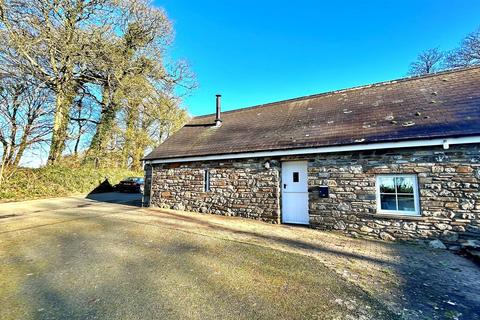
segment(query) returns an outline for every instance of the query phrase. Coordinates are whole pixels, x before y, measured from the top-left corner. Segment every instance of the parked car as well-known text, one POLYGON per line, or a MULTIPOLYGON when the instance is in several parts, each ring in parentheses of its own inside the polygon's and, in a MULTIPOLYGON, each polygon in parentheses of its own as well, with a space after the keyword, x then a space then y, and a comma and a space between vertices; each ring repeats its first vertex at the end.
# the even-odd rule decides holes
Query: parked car
POLYGON ((144 189, 144 178, 142 177, 129 177, 127 178, 122 180, 117 186, 117 190, 120 192, 134 192, 143 193, 144 189))

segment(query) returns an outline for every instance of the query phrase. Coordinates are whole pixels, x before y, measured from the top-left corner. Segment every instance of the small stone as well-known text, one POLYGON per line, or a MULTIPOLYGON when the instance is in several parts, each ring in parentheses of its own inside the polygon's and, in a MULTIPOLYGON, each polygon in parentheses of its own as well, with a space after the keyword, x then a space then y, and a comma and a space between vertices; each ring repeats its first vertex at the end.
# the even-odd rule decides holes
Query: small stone
POLYGON ((452 231, 445 230, 442 234, 442 239, 443 239, 450 242, 456 242, 458 239, 458 233, 452 231))
POLYGON ((179 204, 175 204, 173 207, 174 210, 184 211, 185 210, 185 206, 181 203, 177 203, 179 204))
POLYGON ((476 169, 475 172, 475 174, 474 174, 477 179, 480 179, 480 169, 476 169))
POLYGON ((393 236, 386 232, 382 232, 380 233, 380 237, 382 240, 389 241, 395 241, 395 238, 393 236))
POLYGON ((331 187, 333 186, 337 186, 337 182, 334 180, 328 180, 327 183, 327 185, 331 187))
POLYGON ((450 246, 449 245, 448 250, 454 251, 458 251, 462 248, 459 246, 453 245, 455 246, 450 246))
POLYGON ((344 221, 340 220, 341 221, 337 221, 334 226, 334 229, 339 230, 345 230, 346 228, 346 223, 345 225, 344 221))
POLYGON ((443 190, 439 192, 438 195, 442 197, 450 197, 454 196, 454 193, 448 190, 443 190))
POLYGON ((434 225, 437 229, 441 230, 445 230, 449 228, 449 225, 448 224, 440 223, 435 223, 434 225))
POLYGON ((360 165, 352 165, 354 166, 350 166, 350 171, 353 173, 362 173, 363 171, 363 167, 360 165))
POLYGON ((435 173, 439 173, 444 171, 444 168, 441 166, 432 166, 432 172, 435 173))
POLYGON ((462 247, 465 248, 480 249, 480 240, 468 240, 462 243, 461 244, 462 247))
POLYGON ((412 231, 416 229, 416 224, 412 222, 405 222, 402 227, 405 231, 406 230, 412 231))
POLYGON ((459 173, 470 173, 474 170, 470 167, 468 166, 460 166, 456 168, 456 172, 459 173))
POLYGON ((466 210, 470 210, 474 208, 474 204, 473 204, 469 202, 464 202, 460 205, 461 209, 466 210))
POLYGON ((429 246, 434 249, 446 249, 446 247, 443 243, 442 241, 438 240, 433 240, 429 242, 429 246))
POLYGON ((365 226, 362 226, 360 229, 361 232, 370 233, 374 230, 373 229, 369 227, 365 226))
POLYGON ((458 207, 458 203, 454 202, 447 202, 446 204, 445 202, 445 207, 451 209, 457 209, 458 207))
POLYGON ((466 229, 467 231, 472 233, 476 233, 480 234, 480 226, 468 225, 467 225, 466 229))

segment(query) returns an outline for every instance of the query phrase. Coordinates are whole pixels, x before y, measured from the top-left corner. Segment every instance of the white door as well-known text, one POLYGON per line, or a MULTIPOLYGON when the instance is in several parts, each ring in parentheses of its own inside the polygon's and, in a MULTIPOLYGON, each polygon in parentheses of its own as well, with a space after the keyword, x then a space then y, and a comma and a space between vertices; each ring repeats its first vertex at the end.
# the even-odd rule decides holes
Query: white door
POLYGON ((282 193, 282 223, 303 224, 309 224, 308 205, 308 188, 307 165, 307 161, 292 161, 290 162, 282 162, 282 179, 281 183, 282 193))

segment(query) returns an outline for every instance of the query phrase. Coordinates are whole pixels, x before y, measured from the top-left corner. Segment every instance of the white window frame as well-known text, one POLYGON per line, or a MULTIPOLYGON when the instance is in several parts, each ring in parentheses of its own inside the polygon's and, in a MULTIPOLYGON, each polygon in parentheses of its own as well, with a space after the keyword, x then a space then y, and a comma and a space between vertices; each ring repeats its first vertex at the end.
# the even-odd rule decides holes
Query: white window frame
POLYGON ((205 169, 204 172, 204 182, 203 180, 204 186, 204 192, 209 192, 211 191, 210 184, 210 171, 207 169, 205 169))
MULTIPOLYGON (((412 174, 387 174, 383 175, 376 175, 376 195, 377 209, 377 213, 383 214, 400 215, 417 216, 421 216, 420 207, 419 192, 418 179, 416 175, 412 174), (413 189, 414 201, 415 211, 386 210, 381 208, 380 178, 397 178, 399 177, 404 177, 413 178, 413 184, 414 182, 413 189)), ((398 194, 395 190, 395 195, 399 195, 398 194)), ((398 202, 397 205, 398 208, 398 202)))

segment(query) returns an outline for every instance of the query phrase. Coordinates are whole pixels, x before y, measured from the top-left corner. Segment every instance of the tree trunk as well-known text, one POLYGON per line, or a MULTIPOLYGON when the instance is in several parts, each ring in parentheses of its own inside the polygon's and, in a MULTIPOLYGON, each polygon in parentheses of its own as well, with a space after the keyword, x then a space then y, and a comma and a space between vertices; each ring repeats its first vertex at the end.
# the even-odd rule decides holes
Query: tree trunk
POLYGON ((133 159, 131 167, 131 170, 136 171, 140 171, 142 168, 142 164, 141 160, 143 157, 145 148, 144 141, 140 141, 135 145, 132 157, 133 159))
POLYGON ((74 148, 74 156, 77 157, 78 155, 78 151, 79 145, 81 138, 81 136, 80 133, 76 140, 74 148))
POLYGON ((135 135, 136 131, 136 124, 138 117, 138 110, 136 105, 134 106, 130 105, 127 111, 126 118, 125 142, 123 149, 123 167, 127 168, 133 166, 135 161, 134 156, 135 135))
POLYGON ((114 125, 115 121, 115 117, 118 110, 118 104, 114 101, 108 98, 104 98, 100 120, 96 127, 95 135, 93 136, 88 150, 86 160, 88 161, 92 161, 96 164, 101 163, 101 159, 105 156, 106 152, 106 148, 109 141, 109 135, 114 125))
POLYGON ((145 148, 147 147, 147 129, 144 117, 146 115, 141 110, 139 103, 133 103, 129 109, 127 114, 126 125, 125 143, 123 156, 124 160, 124 166, 134 171, 140 171, 142 168, 142 164, 141 160, 143 157, 145 148))
POLYGON ((27 140, 30 133, 31 128, 31 124, 26 124, 28 125, 24 128, 20 142, 18 146, 18 149, 12 164, 13 167, 17 167, 19 163, 28 144, 27 140))
POLYGON ((2 157, 2 161, 0 164, 0 186, 3 182, 4 178, 4 173, 6 170, 6 168, 8 165, 6 161, 6 158, 7 156, 10 152, 10 146, 11 145, 2 143, 4 147, 4 151, 2 157))
POLYGON ((108 134, 111 129, 115 119, 116 112, 115 108, 109 106, 103 110, 101 116, 100 121, 97 126, 89 148, 89 152, 93 156, 102 154, 106 145, 108 142, 107 140, 108 134))
POLYGON ((15 148, 15 144, 14 144, 11 142, 4 145, 4 152, 2 158, 2 164, 3 162, 5 166, 9 166, 12 164, 14 156, 15 148))
POLYGON ((67 136, 67 132, 70 115, 69 112, 75 96, 73 89, 71 92, 66 92, 63 90, 58 90, 56 98, 56 106, 52 133, 50 150, 48 158, 48 164, 56 164, 60 158, 64 149, 67 136))

